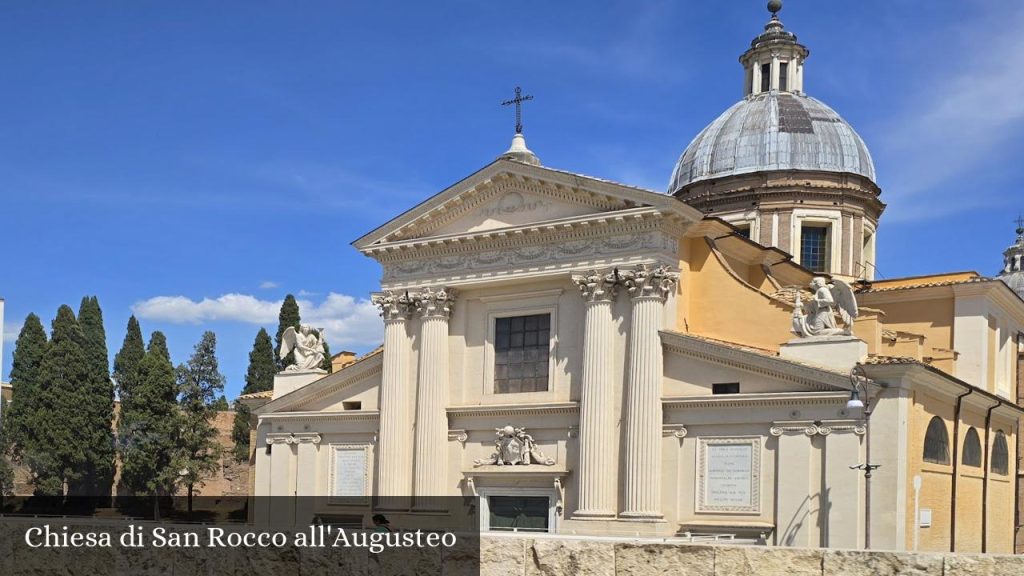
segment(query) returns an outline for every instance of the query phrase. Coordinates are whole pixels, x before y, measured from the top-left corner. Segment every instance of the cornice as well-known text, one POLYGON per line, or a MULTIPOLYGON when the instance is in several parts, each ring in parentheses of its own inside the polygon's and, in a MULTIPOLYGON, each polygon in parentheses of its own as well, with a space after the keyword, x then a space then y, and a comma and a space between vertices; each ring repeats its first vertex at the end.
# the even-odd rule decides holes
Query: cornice
POLYGON ((378 353, 343 369, 339 372, 328 375, 312 383, 271 401, 259 408, 255 413, 262 416, 286 410, 291 411, 303 407, 332 395, 349 386, 381 372, 383 364, 383 353, 378 353))
POLYGON ((311 422, 322 421, 375 421, 379 419, 379 411, 373 410, 358 411, 354 410, 350 411, 326 412, 294 412, 272 413, 259 416, 259 420, 271 422, 278 421, 307 421, 311 422))
POLYGON ((579 410, 579 404, 575 402, 559 402, 559 403, 503 405, 450 406, 446 409, 449 416, 454 417, 500 416, 537 416, 563 414, 576 414, 579 410))
POLYGON ((448 223, 476 207, 484 200, 474 197, 483 195, 491 189, 491 195, 500 192, 493 189, 503 186, 505 190, 520 190, 558 197, 574 204, 593 207, 598 210, 611 210, 641 206, 654 206, 685 221, 700 220, 699 212, 668 195, 606 180, 540 166, 533 166, 514 161, 499 159, 478 170, 353 242, 355 247, 363 252, 377 244, 411 236, 413 229, 428 232, 448 223))
POLYGON ((674 332, 661 331, 662 343, 667 351, 689 357, 735 368, 748 372, 771 377, 783 381, 801 385, 824 392, 847 390, 848 377, 847 375, 797 363, 777 357, 771 357, 764 354, 741 349, 674 332))
POLYGON ((669 410, 715 408, 781 407, 786 408, 796 406, 826 406, 845 405, 849 398, 849 392, 825 392, 821 393, 781 393, 743 394, 734 394, 714 396, 688 397, 663 397, 662 404, 664 409, 669 410))
POLYGON ((644 207, 605 213, 591 214, 516 226, 375 244, 364 249, 364 253, 384 263, 419 257, 477 252, 495 248, 506 248, 556 241, 590 238, 662 227, 681 236, 682 230, 677 222, 674 226, 669 218, 656 208, 644 207))

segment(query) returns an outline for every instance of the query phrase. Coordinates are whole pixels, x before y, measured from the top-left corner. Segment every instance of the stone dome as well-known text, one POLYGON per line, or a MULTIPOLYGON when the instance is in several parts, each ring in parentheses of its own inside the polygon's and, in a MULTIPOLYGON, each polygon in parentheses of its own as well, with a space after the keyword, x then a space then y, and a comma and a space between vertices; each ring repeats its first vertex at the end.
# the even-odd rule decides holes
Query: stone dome
POLYGON ((673 193, 694 182, 762 171, 801 170, 853 173, 875 181, 875 171, 868 148, 853 128, 833 110, 819 100, 802 94, 772 90, 750 95, 731 107, 703 130, 688 146, 678 161, 670 181, 668 192, 673 193))

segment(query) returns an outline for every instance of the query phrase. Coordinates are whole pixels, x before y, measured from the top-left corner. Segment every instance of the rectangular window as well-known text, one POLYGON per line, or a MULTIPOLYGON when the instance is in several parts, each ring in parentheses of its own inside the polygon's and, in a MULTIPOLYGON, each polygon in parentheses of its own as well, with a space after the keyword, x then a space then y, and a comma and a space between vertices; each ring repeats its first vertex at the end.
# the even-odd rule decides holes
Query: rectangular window
POLYGON ((488 500, 489 514, 489 525, 491 530, 500 531, 535 532, 549 532, 549 498, 542 496, 490 496, 488 500))
POLYGON ((788 91, 788 63, 781 63, 780 66, 779 89, 781 91, 788 91))
POLYGON ((818 226, 806 225, 801 228, 800 263, 806 268, 814 272, 826 272, 828 259, 829 228, 825 226, 818 226))
POLYGON ((361 410, 361 401, 342 401, 343 410, 347 411, 352 410, 361 410))
POLYGON ((499 318, 495 319, 494 350, 494 393, 518 393, 548 391, 550 344, 550 313, 525 316, 499 318))
POLYGON ((771 76, 771 64, 763 64, 761 67, 761 91, 766 92, 770 90, 771 76))
POLYGON ((712 392, 714 395, 727 394, 738 394, 740 391, 740 387, 739 383, 716 383, 712 385, 712 392))
POLYGON ((751 237, 751 224, 740 224, 735 226, 738 230, 738 234, 748 239, 752 238, 751 237))

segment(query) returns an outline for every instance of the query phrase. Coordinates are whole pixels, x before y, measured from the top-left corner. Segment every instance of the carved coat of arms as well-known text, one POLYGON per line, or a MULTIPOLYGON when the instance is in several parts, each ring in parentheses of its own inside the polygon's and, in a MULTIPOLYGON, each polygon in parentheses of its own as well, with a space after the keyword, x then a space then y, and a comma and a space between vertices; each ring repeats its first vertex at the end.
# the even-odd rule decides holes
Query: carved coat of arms
POLYGON ((495 442, 496 451, 489 459, 475 460, 474 465, 526 465, 537 464, 549 466, 555 463, 553 459, 545 457, 538 449, 531 435, 527 434, 524 428, 517 428, 510 425, 502 428, 496 428, 496 434, 497 438, 495 442))

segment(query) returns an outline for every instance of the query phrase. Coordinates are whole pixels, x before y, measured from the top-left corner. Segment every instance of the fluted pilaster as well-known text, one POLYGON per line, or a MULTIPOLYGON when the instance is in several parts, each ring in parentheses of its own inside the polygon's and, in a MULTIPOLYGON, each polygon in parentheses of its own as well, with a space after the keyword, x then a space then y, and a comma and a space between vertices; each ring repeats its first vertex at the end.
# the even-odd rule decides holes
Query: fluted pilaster
POLYGON ((626 452, 625 507, 620 517, 641 520, 659 521, 663 518, 660 508, 661 490, 661 452, 662 418, 661 396, 663 373, 663 355, 659 332, 662 327, 665 301, 678 279, 678 275, 670 272, 665 267, 649 268, 644 266, 624 274, 624 282, 632 300, 631 323, 629 339, 626 415, 626 452))
POLYGON ((381 312, 385 324, 384 335, 383 368, 380 397, 380 412, 378 449, 376 453, 379 463, 378 491, 380 496, 407 496, 411 494, 412 486, 411 422, 407 388, 409 381, 408 367, 411 343, 407 333, 406 321, 411 308, 408 295, 396 295, 389 292, 373 296, 373 302, 381 312))
POLYGON ((614 383, 611 371, 607 370, 607 362, 613 352, 613 341, 615 330, 612 308, 617 288, 618 275, 603 274, 593 271, 585 275, 572 277, 585 301, 583 365, 580 416, 579 451, 580 455, 579 484, 579 505, 573 517, 577 519, 605 519, 614 517, 616 508, 617 463, 614 459, 615 454, 616 428, 614 424, 614 383))
POLYGON ((434 290, 428 288, 416 295, 417 311, 421 319, 421 328, 416 411, 414 493, 417 498, 446 495, 447 451, 448 422, 446 413, 448 390, 448 350, 449 320, 454 300, 454 291, 442 289, 434 290))

